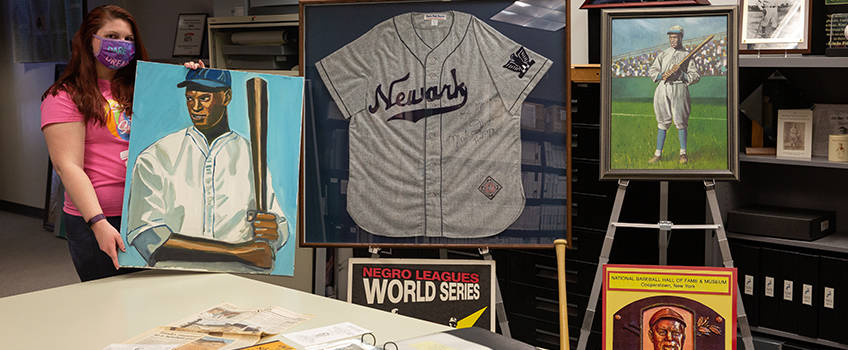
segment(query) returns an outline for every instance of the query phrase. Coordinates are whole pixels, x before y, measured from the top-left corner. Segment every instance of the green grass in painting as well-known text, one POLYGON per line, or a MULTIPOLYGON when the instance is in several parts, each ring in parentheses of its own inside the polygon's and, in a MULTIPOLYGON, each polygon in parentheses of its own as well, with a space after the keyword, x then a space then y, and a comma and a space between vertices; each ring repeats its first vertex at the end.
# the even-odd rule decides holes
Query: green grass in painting
POLYGON ((693 99, 692 109, 689 120, 687 152, 689 159, 689 164, 679 165, 679 147, 678 130, 672 125, 668 131, 664 147, 662 161, 654 164, 648 163, 656 147, 657 124, 652 102, 624 101, 613 101, 611 105, 610 136, 610 169, 696 169, 700 170, 727 169, 727 109, 725 105, 719 105, 710 101, 693 99))

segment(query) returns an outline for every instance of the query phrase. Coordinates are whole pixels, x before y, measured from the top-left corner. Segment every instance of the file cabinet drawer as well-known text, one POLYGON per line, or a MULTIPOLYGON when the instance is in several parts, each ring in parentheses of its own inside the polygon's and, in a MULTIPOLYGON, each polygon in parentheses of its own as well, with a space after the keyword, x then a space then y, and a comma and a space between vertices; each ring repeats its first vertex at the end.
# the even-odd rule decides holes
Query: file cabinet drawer
POLYGON ((574 193, 572 193, 572 225, 575 227, 599 229, 605 231, 609 223, 611 213, 614 199, 606 196, 596 196, 574 193))
POLYGON ((600 129, 597 127, 572 125, 572 159, 599 159, 599 142, 600 129))
MULTIPOLYGON (((520 314, 550 322, 559 322, 559 295, 557 291, 516 283, 510 284, 510 293, 514 297, 508 301, 512 313, 520 314)), ((583 320, 587 306, 589 297, 571 293, 567 293, 567 309, 569 326, 582 326, 583 320)), ((591 330, 600 332, 602 328, 601 325, 601 312, 596 312, 591 330)))
POLYGON ((572 160, 572 186, 573 193, 581 193, 588 194, 605 195, 610 197, 614 196, 617 188, 616 182, 612 181, 599 181, 599 164, 597 161, 585 160, 572 160))
POLYGON ((597 263, 602 249, 606 233, 606 231, 581 228, 573 228, 572 233, 572 249, 566 250, 566 258, 572 260, 581 261, 591 263, 597 263))
MULTIPOLYGON (((556 262, 556 257, 542 255, 521 251, 515 251, 510 266, 511 281, 556 291, 558 288, 556 262)), ((589 263, 566 259, 566 288, 569 292, 588 296, 591 291, 597 264, 589 263)))

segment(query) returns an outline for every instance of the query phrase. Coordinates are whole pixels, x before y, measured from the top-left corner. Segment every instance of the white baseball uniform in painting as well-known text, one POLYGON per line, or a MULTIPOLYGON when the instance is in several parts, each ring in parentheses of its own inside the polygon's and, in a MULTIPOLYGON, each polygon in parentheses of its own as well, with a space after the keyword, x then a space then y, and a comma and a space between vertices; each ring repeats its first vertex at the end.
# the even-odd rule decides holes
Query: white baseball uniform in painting
POLYGON ((407 13, 382 22, 360 37, 317 63, 317 70, 344 116, 350 119, 349 131, 350 169, 347 203, 348 212, 358 225, 372 234, 393 237, 433 237, 466 238, 487 237, 500 233, 516 220, 523 210, 525 201, 521 179, 520 109, 524 100, 551 65, 551 61, 521 46, 469 14, 451 11, 439 13, 407 13))
POLYGON ((696 83, 700 80, 697 65, 690 60, 681 65, 679 71, 663 82, 661 74, 669 70, 687 56, 689 52, 681 47, 680 49, 672 48, 666 48, 659 53, 648 70, 648 74, 657 85, 654 96, 654 110, 659 129, 668 130, 673 122, 678 129, 688 128, 688 122, 691 109, 691 103, 688 86, 696 83))
MULTIPOLYGON (((253 226, 246 218, 249 210, 255 210, 253 167, 249 140, 231 131, 220 136, 209 145, 204 135, 194 125, 160 138, 140 153, 133 168, 130 194, 128 198, 127 239, 148 262, 152 254, 169 239, 171 232, 189 236, 230 243, 250 242, 254 237, 253 226), (163 226, 169 230, 153 230, 163 226)), ((273 248, 279 250, 287 241, 289 233, 287 220, 278 202, 272 186, 267 186, 268 212, 277 215, 278 240, 270 243, 273 248)), ((237 272, 256 272, 262 269, 234 262, 215 262, 218 271, 237 272)), ((209 269, 209 262, 161 261, 155 267, 173 267, 209 269)), ((271 175, 269 171, 266 184, 271 184, 271 175)))

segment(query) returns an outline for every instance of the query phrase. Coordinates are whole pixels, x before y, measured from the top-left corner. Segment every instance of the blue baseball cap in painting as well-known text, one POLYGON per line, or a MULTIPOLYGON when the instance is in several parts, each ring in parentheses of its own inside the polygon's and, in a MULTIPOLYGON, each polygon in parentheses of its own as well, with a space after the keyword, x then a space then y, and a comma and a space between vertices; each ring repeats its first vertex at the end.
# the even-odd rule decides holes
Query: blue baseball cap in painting
POLYGON ((188 86, 195 88, 202 87, 214 89, 227 88, 231 88, 231 76, 228 70, 209 69, 203 68, 205 69, 197 69, 189 70, 184 81, 176 86, 180 88, 188 86))

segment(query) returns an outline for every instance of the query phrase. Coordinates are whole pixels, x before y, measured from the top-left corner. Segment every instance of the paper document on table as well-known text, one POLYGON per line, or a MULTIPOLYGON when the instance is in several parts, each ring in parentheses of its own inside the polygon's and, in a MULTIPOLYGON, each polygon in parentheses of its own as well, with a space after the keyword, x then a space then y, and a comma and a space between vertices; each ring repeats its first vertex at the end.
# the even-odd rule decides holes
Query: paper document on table
POLYGON ((355 325, 349 322, 346 322, 337 324, 288 334, 283 334, 283 336, 307 347, 319 344, 323 344, 372 332, 368 330, 355 325))
POLYGON ((180 345, 176 344, 160 345, 146 344, 111 344, 102 350, 169 350, 180 345))
POLYGON ((313 315, 298 314, 276 306, 262 309, 256 309, 240 308, 228 303, 223 303, 215 307, 168 325, 177 329, 195 332, 219 332, 243 334, 258 334, 262 336, 281 333, 313 318, 313 315))
POLYGON ((397 347, 401 350, 491 350, 492 348, 468 341, 455 336, 443 333, 438 333, 416 338, 399 342, 397 347))
POLYGON ((204 349, 227 350, 236 349, 255 344, 260 340, 259 334, 210 333, 211 334, 178 330, 171 327, 159 327, 151 330, 122 343, 125 344, 160 345, 169 345, 168 349, 182 350, 193 349, 204 349))

